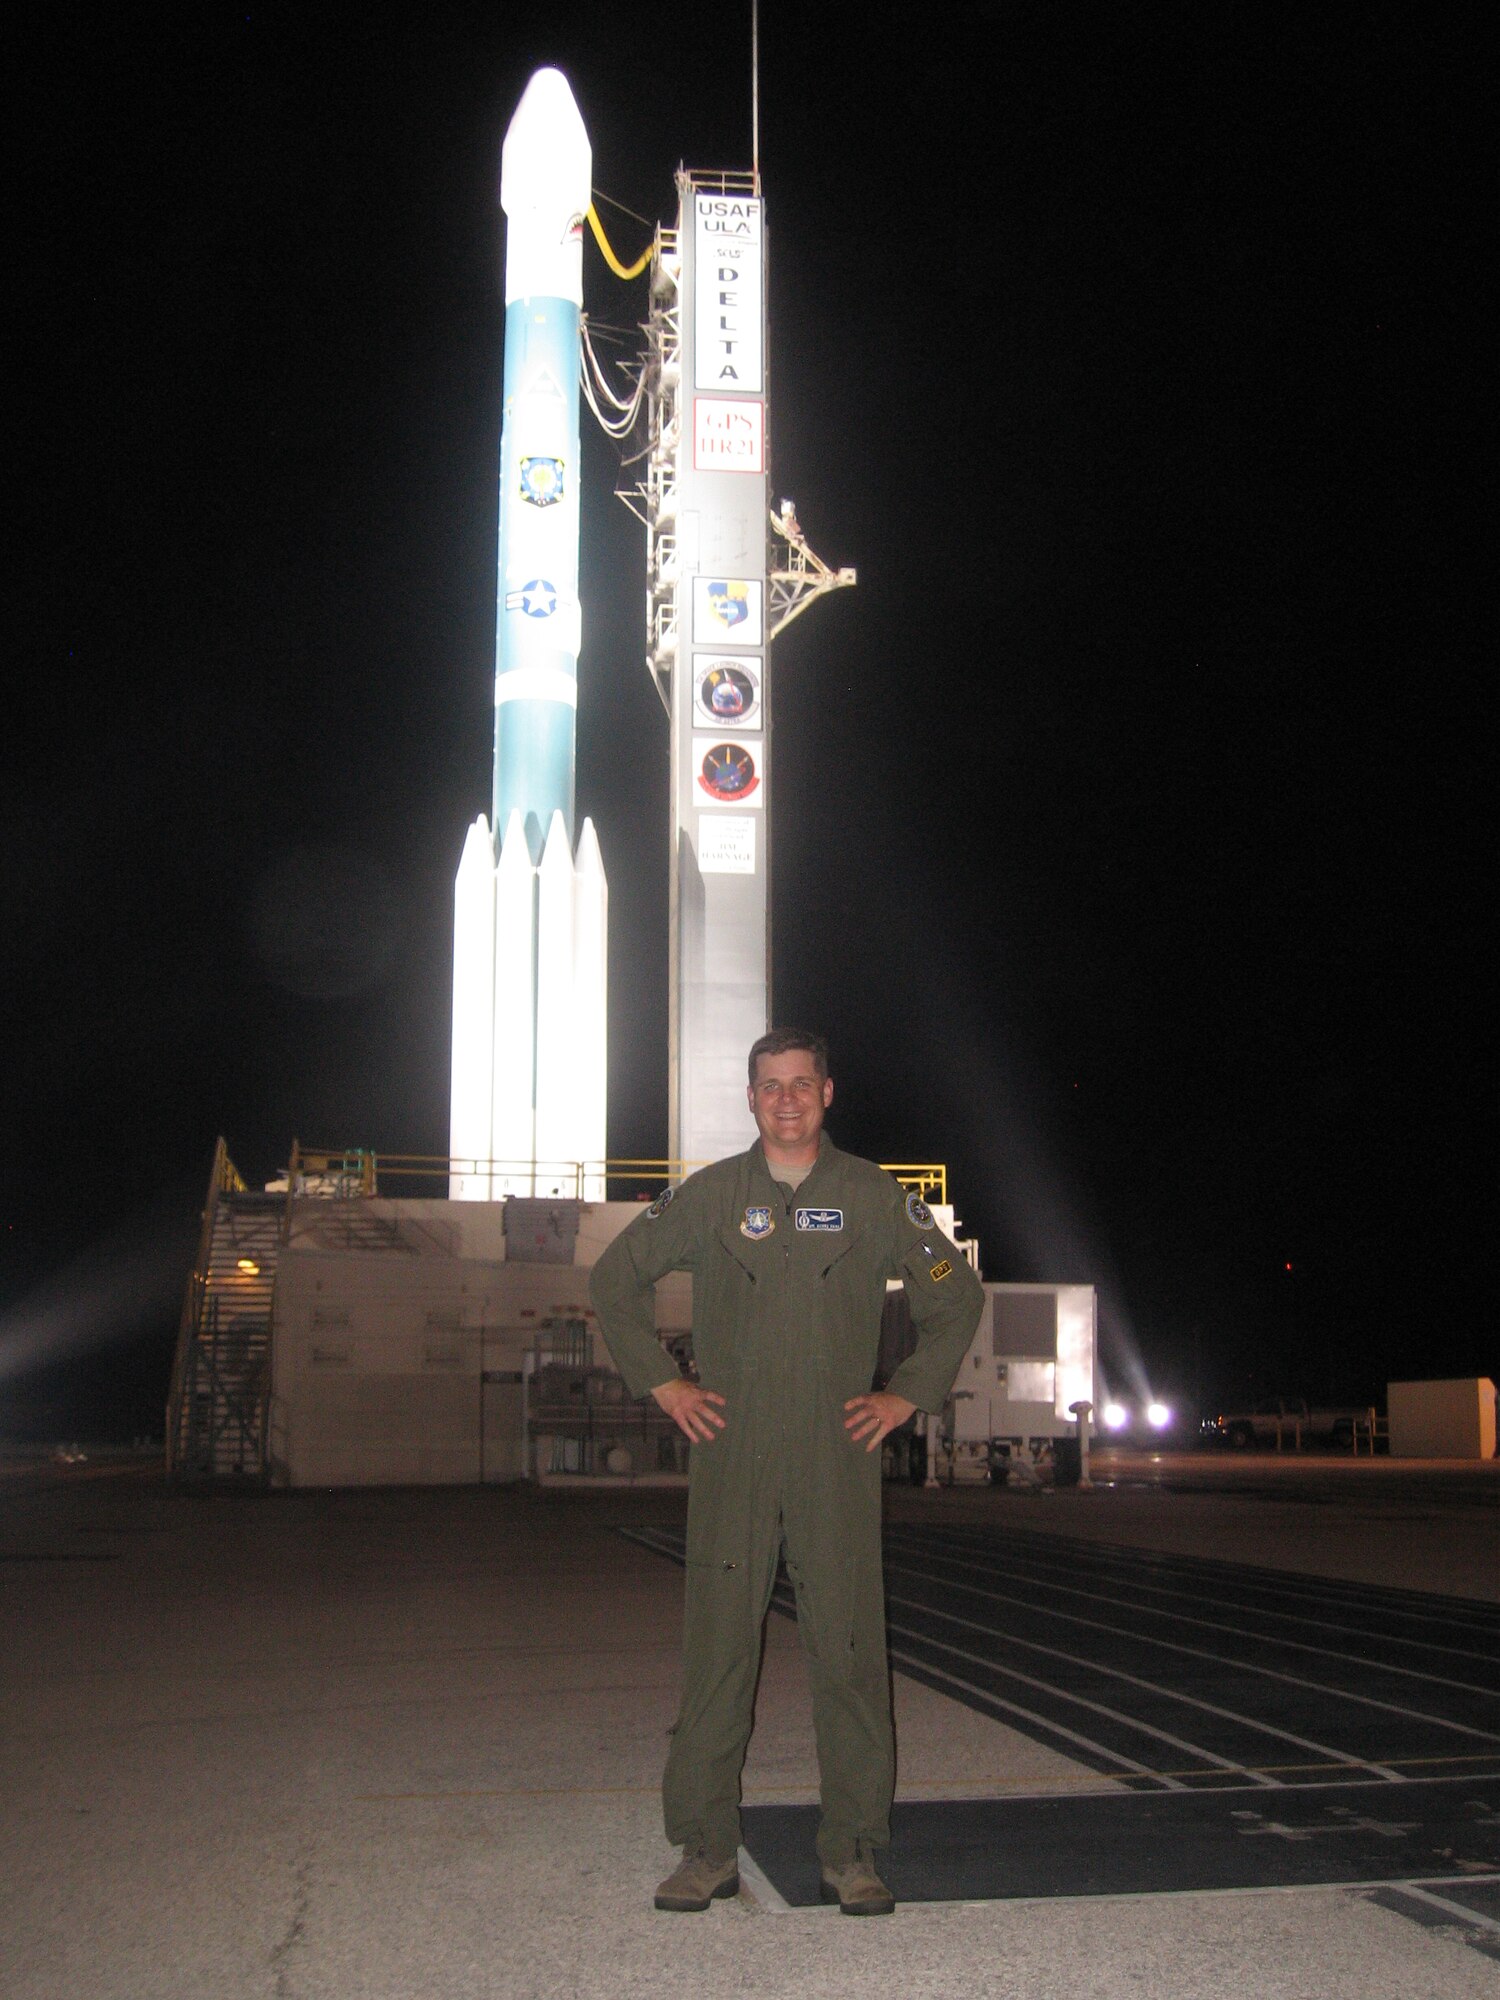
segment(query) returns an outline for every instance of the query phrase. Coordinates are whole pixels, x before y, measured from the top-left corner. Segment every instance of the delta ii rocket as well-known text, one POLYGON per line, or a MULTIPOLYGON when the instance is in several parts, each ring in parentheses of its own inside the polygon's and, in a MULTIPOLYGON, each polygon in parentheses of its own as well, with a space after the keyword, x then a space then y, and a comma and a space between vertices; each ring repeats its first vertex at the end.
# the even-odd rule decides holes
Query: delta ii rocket
POLYGON ((500 203, 506 217, 504 383, 500 469, 493 817, 478 816, 469 830, 455 883, 450 1198, 487 1200, 516 1195, 605 1197, 607 889, 595 828, 586 819, 574 849, 574 759, 581 616, 579 598, 579 398, 583 220, 591 200, 591 148, 580 114, 562 73, 545 67, 530 78, 501 149, 500 203))

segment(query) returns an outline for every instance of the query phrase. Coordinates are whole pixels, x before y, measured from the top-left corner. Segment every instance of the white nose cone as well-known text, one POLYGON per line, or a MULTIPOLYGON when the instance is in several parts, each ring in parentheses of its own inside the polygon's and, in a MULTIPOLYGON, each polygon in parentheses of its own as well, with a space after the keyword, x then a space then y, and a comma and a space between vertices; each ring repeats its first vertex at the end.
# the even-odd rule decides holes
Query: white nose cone
POLYGON ((508 222, 506 252, 506 304, 518 297, 562 297, 581 305, 581 220, 591 201, 591 149, 582 118, 565 77, 555 68, 542 68, 531 77, 507 131, 502 150, 500 201, 508 222))

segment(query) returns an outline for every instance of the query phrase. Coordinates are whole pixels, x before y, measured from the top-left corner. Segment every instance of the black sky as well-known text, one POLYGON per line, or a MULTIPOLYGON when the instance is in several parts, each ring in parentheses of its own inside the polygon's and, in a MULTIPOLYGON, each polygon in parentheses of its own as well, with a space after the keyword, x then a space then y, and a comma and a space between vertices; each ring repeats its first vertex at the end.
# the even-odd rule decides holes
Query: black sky
MULTIPOLYGON (((814 609, 777 646, 775 1010, 831 1034, 841 1143, 880 1158, 944 1159, 991 1278, 1095 1278, 1156 1382, 1206 1399, 1249 1389, 1376 1394, 1388 1376, 1499 1371, 1486 1285, 1493 1228, 1493 1040, 1483 1000, 1485 704, 1461 544, 1473 500, 1467 303, 1481 269, 1465 48, 1422 10, 1012 4, 845 10, 764 2, 761 155, 771 230, 773 478, 827 560, 859 566, 859 588, 814 609)), ((673 168, 749 164, 748 8, 424 6, 55 9, 31 32, 11 165, 16 213, 17 578, 5 740, 3 931, 10 972, 0 1386, 9 1392, 40 1284, 66 1300, 72 1256, 94 1247, 75 1322, 107 1357, 49 1376, 159 1402, 161 1311, 109 1303, 107 1231, 154 1231, 174 1291, 217 1132, 253 1179, 304 1142, 445 1151, 451 887, 466 821, 488 804, 501 327, 498 144, 531 69, 563 66, 591 131, 596 189, 644 217, 670 219, 673 168)), ((611 885, 611 1152, 665 1151, 666 734, 643 664, 643 534, 616 499, 613 448, 587 436, 578 797, 598 825, 611 885)), ((595 326, 631 328, 645 308, 588 253, 585 303, 595 326)), ((622 252, 647 232, 605 207, 622 252)))

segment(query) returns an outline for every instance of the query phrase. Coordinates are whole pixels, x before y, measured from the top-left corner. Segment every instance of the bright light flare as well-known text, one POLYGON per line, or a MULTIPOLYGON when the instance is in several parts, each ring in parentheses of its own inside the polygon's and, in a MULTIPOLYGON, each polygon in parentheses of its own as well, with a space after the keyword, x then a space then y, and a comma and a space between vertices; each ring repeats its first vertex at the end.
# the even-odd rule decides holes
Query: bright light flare
POLYGON ((1147 1405, 1146 1414, 1148 1423, 1155 1429, 1159 1430, 1164 1428, 1171 1422, 1172 1414, 1170 1407, 1160 1401, 1152 1401, 1147 1405))
POLYGON ((1120 1403, 1111 1401, 1105 1404, 1102 1411, 1102 1422, 1107 1429, 1117 1431, 1125 1427, 1128 1421, 1128 1412, 1120 1403))
POLYGON ((197 1232, 194 1210, 201 1204, 201 1189, 187 1183, 166 1190, 0 1313, 0 1384, 89 1352, 132 1339, 146 1330, 170 1328, 177 1318, 187 1273, 191 1269, 197 1232))

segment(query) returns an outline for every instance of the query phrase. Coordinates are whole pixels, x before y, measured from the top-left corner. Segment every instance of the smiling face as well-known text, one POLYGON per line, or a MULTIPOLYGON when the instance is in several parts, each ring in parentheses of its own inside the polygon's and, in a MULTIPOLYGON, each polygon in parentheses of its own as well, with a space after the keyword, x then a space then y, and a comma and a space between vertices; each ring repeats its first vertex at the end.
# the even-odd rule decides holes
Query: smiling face
POLYGON ((817 1156, 825 1111, 832 1101, 833 1081, 821 1073, 811 1050, 794 1049, 778 1054, 761 1054, 756 1058, 755 1079, 746 1094, 769 1162, 794 1166, 809 1165, 817 1156))

